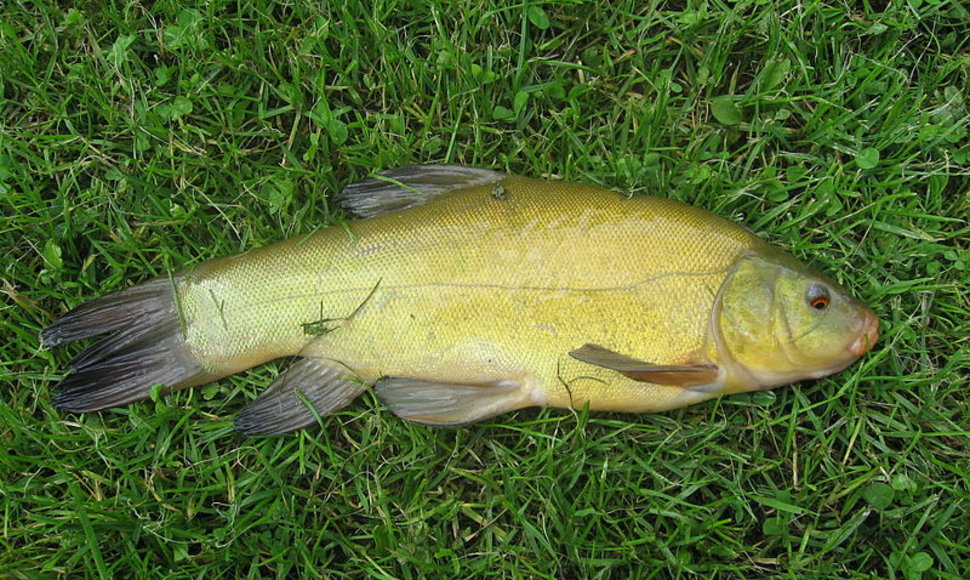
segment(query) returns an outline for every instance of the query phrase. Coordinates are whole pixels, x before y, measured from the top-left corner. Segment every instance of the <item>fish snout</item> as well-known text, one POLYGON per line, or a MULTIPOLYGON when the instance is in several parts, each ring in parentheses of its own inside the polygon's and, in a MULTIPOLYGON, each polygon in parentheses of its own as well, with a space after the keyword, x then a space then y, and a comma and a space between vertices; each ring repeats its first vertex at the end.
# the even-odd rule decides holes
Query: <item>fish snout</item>
POLYGON ((853 356, 860 357, 870 350, 877 343, 879 336, 878 330, 879 324, 879 318, 871 311, 867 311, 862 326, 862 331, 858 338, 850 345, 849 350, 853 356))

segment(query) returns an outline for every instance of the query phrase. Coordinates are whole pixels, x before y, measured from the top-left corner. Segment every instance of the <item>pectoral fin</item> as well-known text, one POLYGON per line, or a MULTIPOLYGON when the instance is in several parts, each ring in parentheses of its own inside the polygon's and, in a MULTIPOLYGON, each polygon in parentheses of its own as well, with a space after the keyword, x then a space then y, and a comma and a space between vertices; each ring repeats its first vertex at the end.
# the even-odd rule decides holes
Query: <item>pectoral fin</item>
POLYGON ((281 434, 308 426, 314 423, 319 416, 325 416, 344 407, 366 390, 367 385, 345 367, 334 361, 321 358, 302 358, 296 362, 273 382, 270 387, 236 417, 235 428, 244 435, 270 435, 281 434))
POLYGON ((597 345, 587 344, 582 347, 569 353, 573 358, 586 363, 616 371, 636 381, 684 387, 691 387, 710 384, 718 379, 718 366, 711 364, 666 365, 658 365, 635 359, 597 345))
POLYGON ((387 377, 378 381, 375 387, 376 394, 395 414, 406 420, 423 424, 439 426, 458 425, 476 422, 507 412, 534 404, 529 395, 518 381, 508 380, 477 384, 453 384, 406 378, 387 377))

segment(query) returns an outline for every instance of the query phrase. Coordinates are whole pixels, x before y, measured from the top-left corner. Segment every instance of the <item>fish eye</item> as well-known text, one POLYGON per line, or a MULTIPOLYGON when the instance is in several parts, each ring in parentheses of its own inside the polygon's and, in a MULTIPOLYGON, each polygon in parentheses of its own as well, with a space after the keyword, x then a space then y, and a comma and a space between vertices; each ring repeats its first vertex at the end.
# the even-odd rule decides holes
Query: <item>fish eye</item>
POLYGON ((827 287, 818 283, 810 285, 807 295, 808 304, 817 311, 822 312, 828 309, 831 303, 831 294, 827 287))

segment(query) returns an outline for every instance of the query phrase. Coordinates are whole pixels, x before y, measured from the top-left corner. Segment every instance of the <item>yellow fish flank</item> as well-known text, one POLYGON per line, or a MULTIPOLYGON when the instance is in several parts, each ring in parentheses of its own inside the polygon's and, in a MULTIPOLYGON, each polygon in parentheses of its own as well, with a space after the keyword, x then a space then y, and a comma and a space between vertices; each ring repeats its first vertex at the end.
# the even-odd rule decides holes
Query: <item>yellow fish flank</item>
POLYGON ((442 165, 404 167, 347 187, 337 198, 352 212, 368 218, 207 263, 86 303, 53 323, 41 336, 47 346, 110 332, 76 358, 54 401, 61 408, 76 412, 94 411, 146 398, 156 383, 170 390, 203 384, 283 356, 301 357, 237 418, 237 428, 249 434, 281 433, 306 426, 344 406, 372 385, 389 408, 404 419, 431 424, 461 424, 533 405, 640 413, 673 409, 726 394, 770 388, 839 371, 870 349, 877 339, 878 318, 837 285, 742 228, 705 211, 653 196, 626 197, 608 189, 582 184, 540 181, 472 168, 442 165))

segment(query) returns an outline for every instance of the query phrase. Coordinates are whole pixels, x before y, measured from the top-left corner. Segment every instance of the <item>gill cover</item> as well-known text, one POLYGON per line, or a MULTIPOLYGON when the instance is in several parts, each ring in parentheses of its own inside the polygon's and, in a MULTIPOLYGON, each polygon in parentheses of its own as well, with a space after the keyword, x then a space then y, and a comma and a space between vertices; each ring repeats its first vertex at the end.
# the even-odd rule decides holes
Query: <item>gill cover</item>
POLYGON ((719 293, 715 314, 715 339, 719 350, 738 376, 745 376, 744 380, 729 381, 728 391, 739 391, 770 388, 804 379, 822 377, 843 369, 869 349, 876 339, 877 319, 871 310, 853 298, 841 287, 786 255, 760 252, 746 254, 740 259, 719 293))

